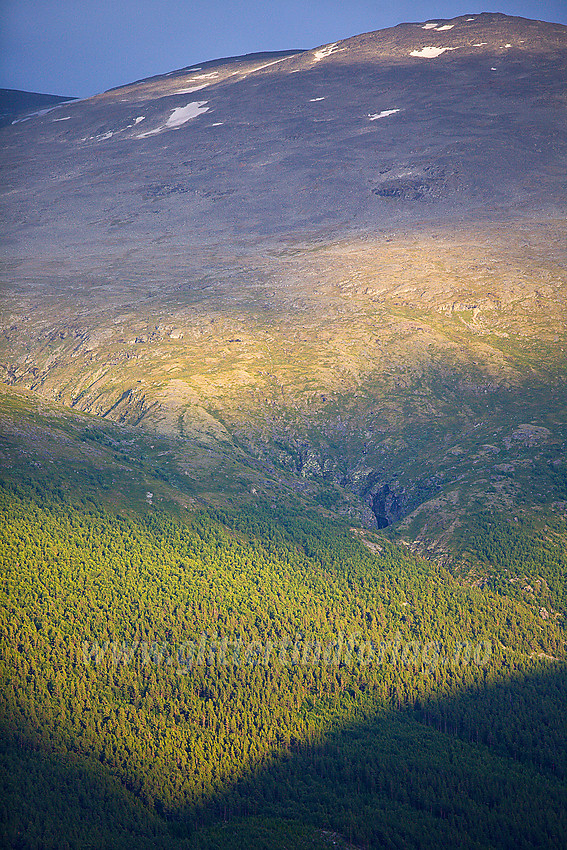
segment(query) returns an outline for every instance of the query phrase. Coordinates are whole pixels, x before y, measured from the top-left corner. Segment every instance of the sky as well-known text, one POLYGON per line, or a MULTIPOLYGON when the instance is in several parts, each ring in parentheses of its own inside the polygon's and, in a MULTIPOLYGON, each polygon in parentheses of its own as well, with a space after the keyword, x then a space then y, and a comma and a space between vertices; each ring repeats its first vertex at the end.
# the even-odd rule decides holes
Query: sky
POLYGON ((254 52, 314 47, 365 32, 392 26, 405 21, 427 21, 486 11, 503 13, 567 24, 567 0, 480 0, 413 0, 218 0, 51 0, 0 0, 0 87, 79 97, 86 97, 119 85, 212 59, 254 52))

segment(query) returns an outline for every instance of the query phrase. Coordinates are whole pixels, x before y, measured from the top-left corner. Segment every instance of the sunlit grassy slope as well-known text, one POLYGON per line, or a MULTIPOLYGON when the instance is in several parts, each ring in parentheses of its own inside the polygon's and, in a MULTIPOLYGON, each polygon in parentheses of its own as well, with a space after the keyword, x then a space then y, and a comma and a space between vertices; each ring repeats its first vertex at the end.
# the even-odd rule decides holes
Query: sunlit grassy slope
POLYGON ((13 846, 60 846, 54 823, 65 819, 68 846, 84 848, 102 835, 108 847, 139 846, 210 848, 364 846, 562 847, 565 835, 561 745, 564 711, 566 509, 564 287, 557 223, 548 222, 538 230, 508 229, 507 246, 498 243, 498 229, 489 226, 477 254, 472 236, 458 250, 455 235, 405 236, 379 246, 374 241, 286 250, 289 286, 275 289, 252 262, 237 288, 220 275, 213 289, 138 294, 127 307, 123 292, 74 288, 73 303, 58 292, 39 308, 24 289, 11 295, 4 345, 10 356, 1 397, 4 559, 3 760, 11 779, 6 824, 13 846), (441 643, 446 663, 405 662, 328 666, 199 666, 181 675, 176 665, 111 660, 137 642, 177 648, 220 631, 231 640, 334 639, 348 633, 377 645, 441 643), (450 662, 461 642, 492 647, 487 666, 450 662), (84 665, 83 641, 115 647, 102 665, 84 665), (464 265, 462 290, 451 277, 464 265))
POLYGON ((566 31, 563 26, 481 13, 443 22, 410 23, 298 54, 235 57, 137 82, 0 129, 5 219, 0 317, 0 718, 4 780, 0 817, 11 848, 180 848, 184 850, 448 848, 565 848, 565 576, 567 564, 567 259, 564 216, 566 31))

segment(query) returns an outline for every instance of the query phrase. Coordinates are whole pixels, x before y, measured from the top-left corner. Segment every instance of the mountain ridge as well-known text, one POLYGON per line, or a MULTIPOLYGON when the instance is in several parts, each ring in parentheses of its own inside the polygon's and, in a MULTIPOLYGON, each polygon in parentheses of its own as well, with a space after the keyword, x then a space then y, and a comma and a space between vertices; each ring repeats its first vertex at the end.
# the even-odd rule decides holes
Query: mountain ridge
POLYGON ((7 125, 30 118, 37 114, 54 108, 62 103, 67 103, 75 99, 63 96, 18 90, 0 88, 0 126, 7 125))

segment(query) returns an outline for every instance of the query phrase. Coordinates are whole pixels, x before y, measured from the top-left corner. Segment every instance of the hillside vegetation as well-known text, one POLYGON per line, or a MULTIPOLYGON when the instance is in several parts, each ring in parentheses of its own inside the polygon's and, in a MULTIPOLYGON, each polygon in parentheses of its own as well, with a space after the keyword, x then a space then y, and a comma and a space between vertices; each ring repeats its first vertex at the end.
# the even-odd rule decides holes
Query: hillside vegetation
MULTIPOLYGON (((2 719, 10 793, 4 812, 13 846, 62 846, 54 822, 65 817, 67 846, 124 846, 136 833, 138 846, 243 847, 325 846, 330 831, 360 847, 403 840, 405 846, 560 846, 565 837, 563 749, 565 666, 564 582, 566 525, 551 519, 541 533, 503 518, 486 532, 482 513, 461 539, 463 570, 455 571, 413 555, 378 534, 363 533, 292 494, 278 505, 262 498, 237 510, 205 503, 199 495, 186 507, 171 498, 172 485, 156 478, 151 504, 137 494, 141 472, 105 457, 105 476, 84 464, 77 484, 65 471, 44 472, 48 452, 66 435, 66 455, 92 444, 90 435, 75 441, 65 419, 37 413, 20 397, 18 421, 36 430, 38 452, 22 454, 13 438, 3 446, 8 461, 2 488, 2 719)), ((101 429, 95 446, 106 452, 101 429)))

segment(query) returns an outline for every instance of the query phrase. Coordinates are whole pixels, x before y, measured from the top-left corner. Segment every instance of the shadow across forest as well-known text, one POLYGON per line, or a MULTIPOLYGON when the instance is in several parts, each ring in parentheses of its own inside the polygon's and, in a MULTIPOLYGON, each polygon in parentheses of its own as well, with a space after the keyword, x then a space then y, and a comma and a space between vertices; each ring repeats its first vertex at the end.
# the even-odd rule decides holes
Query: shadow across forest
MULTIPOLYGON (((467 688, 453 696, 394 711, 384 710, 368 721, 347 725, 316 745, 297 742, 266 767, 256 769, 225 793, 198 810, 186 811, 182 819, 198 830, 191 847, 247 847, 248 819, 275 817, 310 824, 321 830, 333 830, 363 848, 399 847, 432 848, 456 846, 465 848, 494 847, 504 848, 563 847, 567 838, 564 737, 566 726, 565 700, 567 671, 553 667, 525 676, 516 675, 507 682, 467 688)), ((265 848, 281 846, 275 840, 265 848)))
MULTIPOLYGON (((563 848, 567 840, 564 741, 567 674, 562 660, 564 635, 561 614, 544 619, 512 591, 470 586, 434 562, 415 557, 384 539, 379 554, 369 551, 348 526, 296 508, 229 513, 209 508, 181 521, 163 511, 117 512, 55 492, 52 481, 5 483, 0 496, 3 520, 0 559, 3 573, 0 723, 5 741, 1 751, 5 790, 0 806, 7 846, 14 848, 180 848, 184 850, 317 848, 336 840, 360 848, 563 848), (345 651, 336 658, 309 661, 289 650, 285 663, 262 654, 271 640, 293 646, 294 636, 318 636, 324 645, 354 634, 377 649, 374 656, 345 651), (210 648, 224 634, 262 652, 223 658, 206 654, 183 667, 177 650, 208 635, 210 648), (453 647, 466 636, 468 646, 491 645, 491 657, 456 663, 453 647), (172 654, 147 658, 132 647, 169 646, 172 654), (425 654, 432 643, 441 647, 438 659, 425 654)), ((562 580, 564 562, 553 560, 553 575, 562 580)))
POLYGON ((4 802, 12 848, 152 847, 209 850, 216 848, 314 848, 328 846, 331 839, 361 848, 403 847, 408 848, 562 848, 567 838, 566 763, 564 745, 567 672, 562 666, 542 664, 539 671, 480 687, 468 687, 453 695, 394 710, 380 710, 370 719, 350 723, 312 743, 291 740, 288 747, 270 756, 223 792, 210 797, 201 805, 166 814, 145 805, 106 767, 84 755, 57 751, 33 742, 33 730, 11 730, 1 754, 9 790, 4 802))

